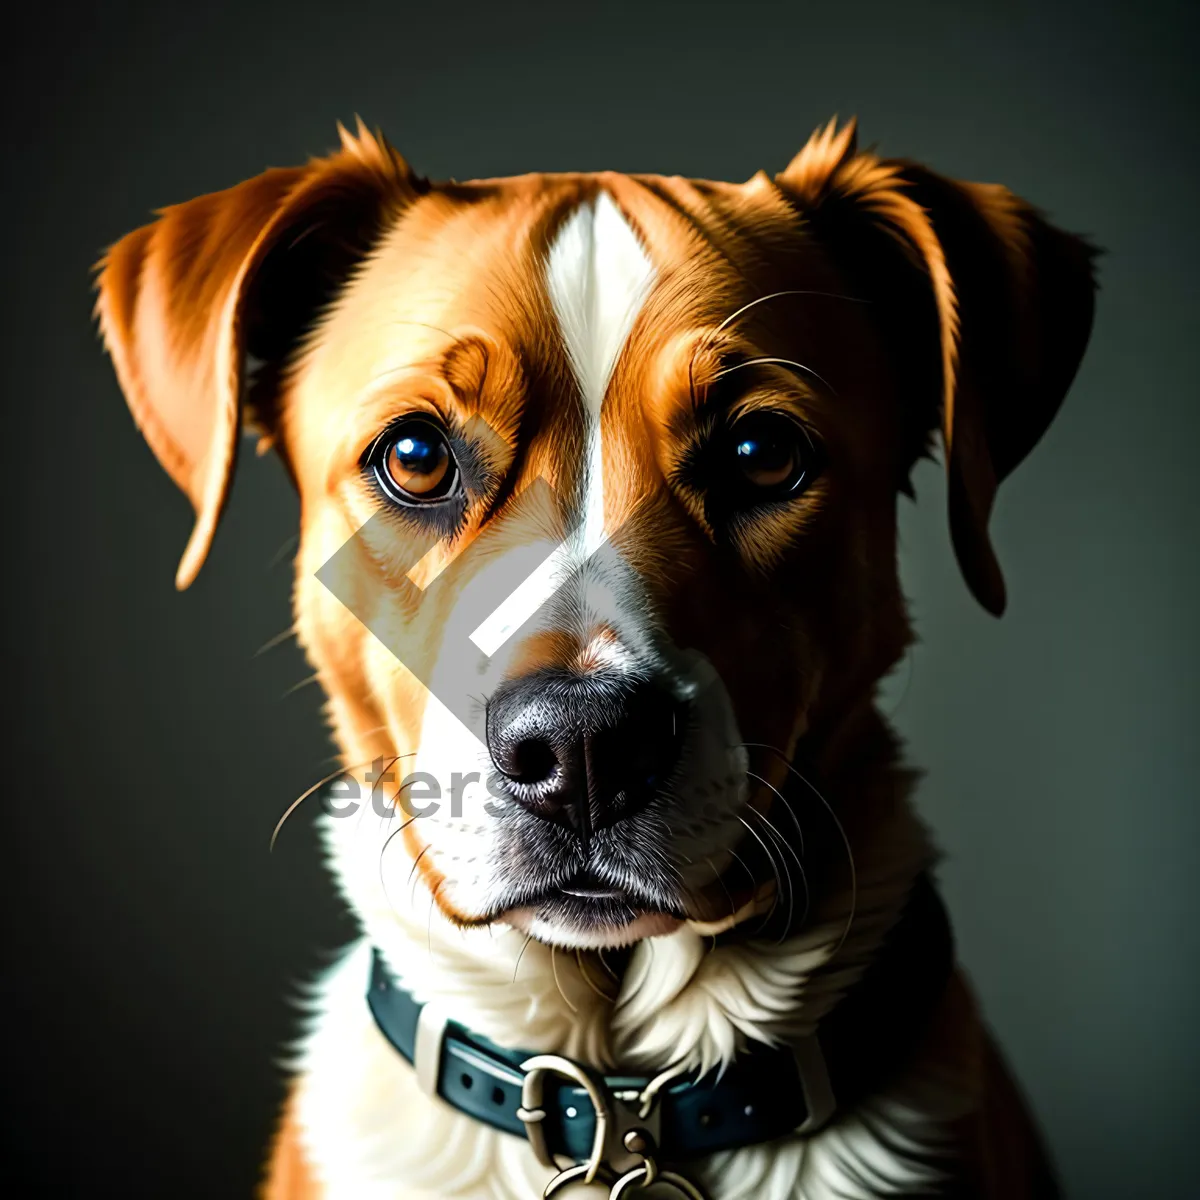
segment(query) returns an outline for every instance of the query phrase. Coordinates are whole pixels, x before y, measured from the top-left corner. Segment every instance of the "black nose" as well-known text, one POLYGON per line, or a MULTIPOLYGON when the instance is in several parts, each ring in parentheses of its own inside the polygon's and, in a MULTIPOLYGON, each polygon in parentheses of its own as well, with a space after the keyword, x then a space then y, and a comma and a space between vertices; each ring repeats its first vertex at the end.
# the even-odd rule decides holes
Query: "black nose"
POLYGON ((487 704, 487 733, 489 753, 502 778, 502 787, 515 801, 540 816, 570 825, 587 842, 592 830, 610 825, 642 808, 661 789, 677 763, 686 725, 686 707, 658 683, 604 673, 583 675, 548 668, 502 685, 487 704))

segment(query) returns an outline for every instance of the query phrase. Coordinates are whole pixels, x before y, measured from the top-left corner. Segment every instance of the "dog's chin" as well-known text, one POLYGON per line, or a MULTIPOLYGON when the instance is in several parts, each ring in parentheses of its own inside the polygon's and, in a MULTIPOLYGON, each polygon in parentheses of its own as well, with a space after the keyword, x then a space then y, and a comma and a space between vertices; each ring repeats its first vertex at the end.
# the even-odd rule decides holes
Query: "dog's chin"
POLYGON ((661 936, 674 932, 683 922, 683 918, 672 913, 638 907, 621 896, 585 896, 560 892, 532 904, 510 909, 500 915, 499 920, 545 944, 567 949, 600 949, 626 946, 645 938, 661 936))

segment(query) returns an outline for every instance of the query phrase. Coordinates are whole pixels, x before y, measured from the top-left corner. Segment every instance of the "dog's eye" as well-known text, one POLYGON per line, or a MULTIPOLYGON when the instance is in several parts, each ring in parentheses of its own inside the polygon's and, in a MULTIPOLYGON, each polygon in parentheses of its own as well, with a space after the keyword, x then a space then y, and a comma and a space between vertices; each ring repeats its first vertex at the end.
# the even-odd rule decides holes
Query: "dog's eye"
POLYGON ((751 413, 730 427, 725 443, 725 471, 729 483, 751 503, 799 495, 815 477, 818 469, 818 455, 813 442, 801 425, 790 417, 779 413, 751 413))
POLYGON ((427 418, 413 417, 401 420, 378 440, 371 454, 371 461, 376 478, 387 496, 397 503, 408 505, 431 503, 444 500, 457 493, 460 487, 458 468, 445 433, 427 418))

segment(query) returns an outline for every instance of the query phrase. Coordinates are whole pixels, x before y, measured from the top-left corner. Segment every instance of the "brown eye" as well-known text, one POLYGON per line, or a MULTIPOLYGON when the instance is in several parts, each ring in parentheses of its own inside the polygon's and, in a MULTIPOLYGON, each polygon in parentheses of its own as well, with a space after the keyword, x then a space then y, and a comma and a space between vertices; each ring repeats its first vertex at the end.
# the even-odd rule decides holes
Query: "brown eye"
POLYGON ((798 422, 781 413, 753 413, 735 423, 728 434, 727 453, 732 460, 728 465, 735 477, 734 481, 752 503, 767 498, 782 498, 800 493, 816 475, 817 455, 812 441, 798 422))
POLYGON ((398 423, 379 440, 372 456, 377 480, 390 499, 401 504, 424 504, 446 499, 457 491, 459 482, 457 465, 445 433, 430 420, 423 418, 407 418, 398 423))

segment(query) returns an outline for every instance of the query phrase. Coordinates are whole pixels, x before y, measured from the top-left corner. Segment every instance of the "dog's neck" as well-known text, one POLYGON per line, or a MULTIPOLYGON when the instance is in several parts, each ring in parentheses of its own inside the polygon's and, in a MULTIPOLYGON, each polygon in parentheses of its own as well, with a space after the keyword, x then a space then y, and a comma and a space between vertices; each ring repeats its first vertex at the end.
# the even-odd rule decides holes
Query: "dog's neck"
MULTIPOLYGON (((901 912, 914 880, 934 859, 930 841, 908 802, 913 776, 900 765, 896 741, 883 718, 872 708, 854 722, 853 736, 821 763, 826 771, 819 790, 807 786, 798 792, 795 810, 800 830, 834 827, 837 836, 813 838, 807 854, 830 853, 842 861, 808 863, 816 880, 807 920, 780 939, 753 920, 718 940, 686 925, 673 934, 635 944, 619 971, 601 956, 552 949, 508 928, 460 929, 444 918, 417 874, 401 890, 385 889, 378 864, 379 841, 355 821, 325 820, 332 868, 367 937, 378 947, 402 984, 420 1001, 436 1003, 458 1022, 503 1046, 563 1054, 599 1067, 652 1071, 675 1064, 705 1068, 728 1062, 747 1041, 799 1037, 809 1033, 866 968, 901 912)), ((795 877, 804 857, 790 861, 794 894, 804 899, 803 885, 795 877)))

